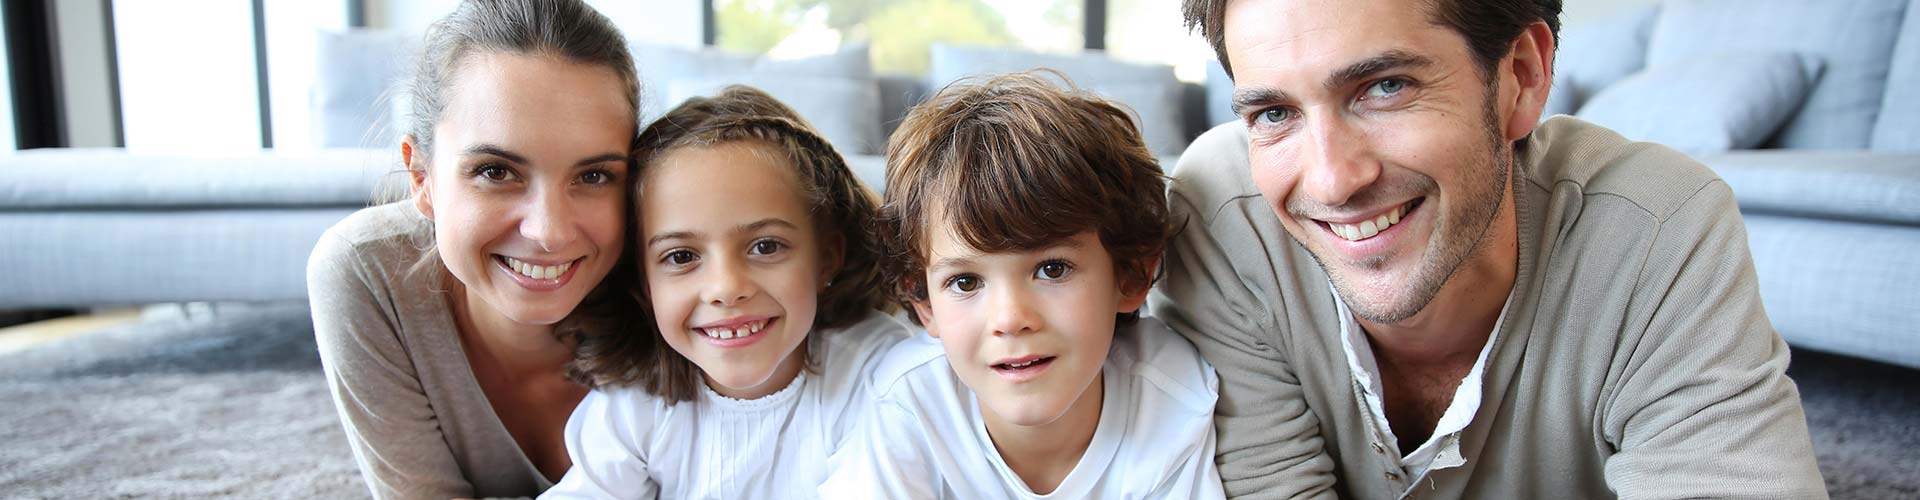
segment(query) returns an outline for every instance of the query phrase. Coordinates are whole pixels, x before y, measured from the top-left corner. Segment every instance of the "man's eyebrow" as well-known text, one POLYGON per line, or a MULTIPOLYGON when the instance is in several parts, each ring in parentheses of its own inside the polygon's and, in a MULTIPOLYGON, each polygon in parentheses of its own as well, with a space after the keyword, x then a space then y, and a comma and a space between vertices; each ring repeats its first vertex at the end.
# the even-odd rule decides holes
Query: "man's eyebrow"
POLYGON ((1332 92, 1383 72, 1398 69, 1417 69, 1432 66, 1435 62, 1430 58, 1406 50, 1394 49, 1356 62, 1330 75, 1323 83, 1325 89, 1332 92))
POLYGON ((1236 116, 1244 116, 1251 111, 1284 102, 1294 101, 1287 93, 1267 87, 1258 87, 1237 91, 1234 95, 1231 109, 1236 116))
MULTIPOLYGON (((1334 91, 1388 70, 1426 68, 1435 64, 1431 58, 1404 50, 1394 49, 1353 63, 1329 75, 1322 85, 1329 91, 1334 91)), ((1243 116, 1255 110, 1281 103, 1295 101, 1287 92, 1267 87, 1254 87, 1238 91, 1234 94, 1232 109, 1236 116, 1243 116)))

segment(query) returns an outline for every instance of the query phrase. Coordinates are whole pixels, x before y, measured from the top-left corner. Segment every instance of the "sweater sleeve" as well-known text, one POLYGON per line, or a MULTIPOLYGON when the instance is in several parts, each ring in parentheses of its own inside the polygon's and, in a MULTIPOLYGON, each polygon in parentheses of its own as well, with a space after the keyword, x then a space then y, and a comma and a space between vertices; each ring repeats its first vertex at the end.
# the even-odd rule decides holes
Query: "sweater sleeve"
POLYGON ((1256 237, 1249 219, 1225 216, 1210 221, 1176 191, 1171 200, 1174 217, 1189 224, 1170 245, 1165 256, 1165 277, 1150 298, 1150 312, 1189 340, 1215 368, 1219 378, 1219 398, 1215 409, 1216 463, 1228 498, 1334 498, 1334 463, 1325 450, 1317 417, 1309 410, 1301 382, 1292 369, 1276 314, 1240 276, 1275 272, 1271 269, 1236 269, 1236 251, 1244 262, 1267 263, 1265 242, 1256 237))
POLYGON ((1636 287, 1633 310, 1646 312, 1628 316, 1628 332, 1643 324, 1642 332, 1622 335, 1626 366, 1602 404, 1602 433, 1618 451, 1606 463, 1605 478, 1621 498, 1827 498, 1823 480, 1816 464, 1797 388, 1785 373, 1790 353, 1763 310, 1743 224, 1732 194, 1724 182, 1709 182, 1661 224, 1636 287))
POLYGON ((323 237, 308 260, 307 283, 318 349, 334 402, 359 468, 374 498, 423 498, 442 499, 473 496, 473 489, 464 476, 447 444, 405 345, 401 342, 393 294, 385 282, 372 278, 370 267, 353 243, 338 233, 338 226, 323 237))

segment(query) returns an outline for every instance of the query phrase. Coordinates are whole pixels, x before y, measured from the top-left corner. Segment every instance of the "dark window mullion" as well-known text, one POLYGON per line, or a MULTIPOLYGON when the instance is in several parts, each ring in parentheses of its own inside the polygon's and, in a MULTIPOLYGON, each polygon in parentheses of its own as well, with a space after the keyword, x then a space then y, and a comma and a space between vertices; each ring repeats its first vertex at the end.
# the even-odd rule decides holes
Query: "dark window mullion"
POLYGON ((1107 0, 1084 0, 1084 10, 1083 14, 1084 24, 1083 28, 1084 48, 1088 50, 1105 50, 1105 44, 1107 21, 1107 0))

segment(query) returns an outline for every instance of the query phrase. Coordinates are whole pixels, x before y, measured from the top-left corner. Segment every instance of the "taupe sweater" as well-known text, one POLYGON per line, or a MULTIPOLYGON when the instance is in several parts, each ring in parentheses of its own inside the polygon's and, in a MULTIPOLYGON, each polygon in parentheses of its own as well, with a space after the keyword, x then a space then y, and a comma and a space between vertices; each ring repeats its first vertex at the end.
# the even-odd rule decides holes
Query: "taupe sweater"
POLYGON ((1763 311, 1742 221, 1730 189, 1704 166, 1662 146, 1627 141, 1609 130, 1560 116, 1544 123, 1518 149, 1514 166, 1519 255, 1512 299, 1488 361, 1482 405, 1473 422, 1458 435, 1465 465, 1436 471, 1417 486, 1395 473, 1397 461, 1374 446, 1341 345, 1338 319, 1325 273, 1289 236, 1250 180, 1246 129, 1237 124, 1222 125, 1199 138, 1179 161, 1169 201, 1188 225, 1168 250, 1166 276, 1151 298, 1151 311, 1194 342, 1222 378, 1216 421, 1220 473, 1230 496, 1252 498, 1396 498, 1410 486, 1419 498, 1826 498, 1796 388, 1784 373, 1789 352, 1763 311))
POLYGON ((375 498, 444 499, 459 497, 532 497, 553 485, 527 458, 499 419, 474 376, 455 327, 438 268, 413 272, 431 235, 431 224, 407 201, 363 209, 326 231, 309 259, 307 279, 317 342, 332 395, 360 470, 375 498))

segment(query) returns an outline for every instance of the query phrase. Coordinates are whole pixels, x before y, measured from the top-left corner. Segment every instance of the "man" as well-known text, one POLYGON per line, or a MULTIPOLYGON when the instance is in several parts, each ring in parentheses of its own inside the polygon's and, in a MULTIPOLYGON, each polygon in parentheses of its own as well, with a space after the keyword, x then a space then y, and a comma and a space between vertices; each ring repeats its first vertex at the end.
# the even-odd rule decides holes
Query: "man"
POLYGON ((1187 23, 1202 32, 1234 79, 1238 123, 1220 126, 1197 140, 1177 166, 1170 203, 1187 228, 1168 250, 1166 279, 1153 298, 1151 311, 1191 339, 1218 369, 1222 389, 1216 413, 1220 472, 1231 497, 1471 498, 1715 497, 1825 498, 1796 388, 1784 374, 1789 352, 1764 315, 1734 195, 1709 170, 1681 154, 1569 118, 1538 121, 1550 88, 1559 0, 1184 0, 1187 23))

